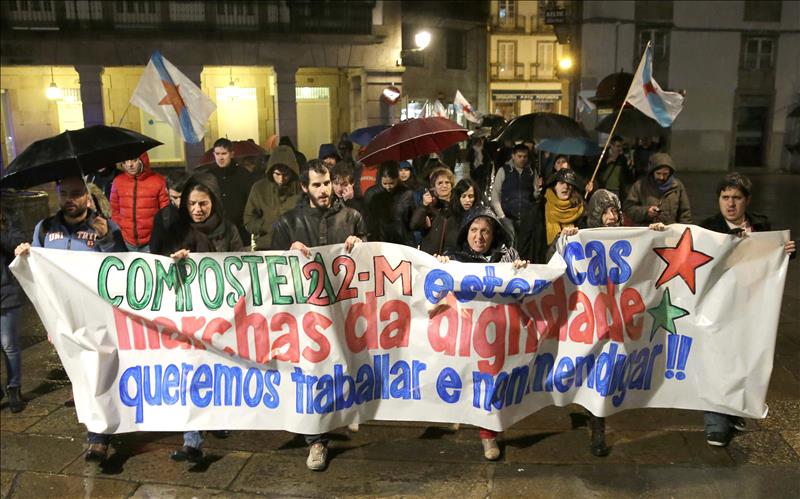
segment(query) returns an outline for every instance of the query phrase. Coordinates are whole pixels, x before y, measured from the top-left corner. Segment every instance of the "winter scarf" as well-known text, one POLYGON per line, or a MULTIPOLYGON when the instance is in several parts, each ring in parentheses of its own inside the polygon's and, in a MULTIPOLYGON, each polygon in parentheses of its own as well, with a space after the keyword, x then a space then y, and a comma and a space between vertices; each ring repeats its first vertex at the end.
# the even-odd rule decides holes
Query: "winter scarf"
POLYGON ((579 218, 584 214, 584 206, 582 202, 575 203, 573 199, 561 200, 555 193, 553 189, 547 189, 545 195, 546 200, 545 209, 545 218, 547 245, 549 246, 566 226, 574 226, 579 218))

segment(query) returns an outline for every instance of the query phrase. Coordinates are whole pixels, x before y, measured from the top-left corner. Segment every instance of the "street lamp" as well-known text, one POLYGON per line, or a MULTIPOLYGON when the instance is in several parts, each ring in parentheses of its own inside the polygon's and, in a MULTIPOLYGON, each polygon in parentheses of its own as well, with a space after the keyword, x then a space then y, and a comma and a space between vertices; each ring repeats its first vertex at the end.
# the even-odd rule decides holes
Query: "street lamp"
POLYGON ((431 34, 427 31, 423 30, 416 33, 414 39, 417 49, 415 50, 423 50, 430 44, 431 38, 431 34))
POLYGON ((54 80, 53 69, 51 65, 51 82, 45 93, 47 100, 60 100, 63 96, 63 91, 57 85, 54 80))
POLYGON ((572 68, 573 62, 571 57, 569 56, 565 56, 560 59, 558 64, 560 69, 566 71, 572 68))

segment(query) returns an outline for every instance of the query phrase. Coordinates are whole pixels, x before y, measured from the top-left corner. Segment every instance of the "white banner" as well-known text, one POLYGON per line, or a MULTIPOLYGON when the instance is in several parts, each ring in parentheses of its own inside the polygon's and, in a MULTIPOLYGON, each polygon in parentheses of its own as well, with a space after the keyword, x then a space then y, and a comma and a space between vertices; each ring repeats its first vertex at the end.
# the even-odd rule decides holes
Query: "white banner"
POLYGON ((110 254, 36 249, 10 266, 39 314, 71 380, 79 420, 95 433, 228 429, 278 429, 311 434, 370 419, 468 423, 500 431, 545 406, 578 403, 600 417, 634 407, 667 407, 715 411, 763 419, 787 264, 783 248, 789 232, 758 233, 742 239, 676 223, 663 233, 637 228, 583 230, 561 243, 563 259, 557 254, 549 263, 515 271, 510 264, 440 264, 431 256, 401 245, 361 243, 348 256, 340 245, 319 248, 310 261, 297 252, 194 254, 184 261, 137 253, 110 254))

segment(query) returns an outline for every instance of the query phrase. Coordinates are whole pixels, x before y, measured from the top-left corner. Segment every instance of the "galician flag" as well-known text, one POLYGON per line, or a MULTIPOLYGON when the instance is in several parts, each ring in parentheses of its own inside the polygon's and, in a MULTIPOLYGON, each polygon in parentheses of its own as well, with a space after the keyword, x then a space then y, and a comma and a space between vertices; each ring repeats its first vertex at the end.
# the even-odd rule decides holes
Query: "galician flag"
POLYGON ((168 123, 175 129, 180 131, 185 142, 193 144, 201 141, 207 129, 206 125, 216 106, 202 91, 199 87, 167 60, 156 50, 152 56, 129 102, 155 117, 168 123))
POLYGON ((480 123, 481 120, 477 113, 475 112, 470 104, 464 97, 458 89, 455 95, 454 101, 454 105, 456 109, 460 109, 466 119, 472 122, 476 123, 480 123))
POLYGON ((632 82, 628 95, 627 101, 648 116, 654 119, 663 127, 669 127, 683 108, 684 96, 676 92, 665 92, 653 78, 652 73, 653 65, 652 46, 648 43, 632 82))

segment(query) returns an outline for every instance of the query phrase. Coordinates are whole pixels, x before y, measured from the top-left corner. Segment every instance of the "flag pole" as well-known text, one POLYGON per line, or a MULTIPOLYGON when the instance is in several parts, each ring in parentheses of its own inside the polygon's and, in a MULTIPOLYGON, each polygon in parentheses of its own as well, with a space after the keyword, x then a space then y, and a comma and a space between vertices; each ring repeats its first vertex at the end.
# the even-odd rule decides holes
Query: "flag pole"
MULTIPOLYGON (((625 98, 617 114, 604 146, 593 173, 589 181, 589 182, 593 182, 597 174, 608 147, 613 136, 620 118, 621 114, 627 103, 628 97, 630 96, 630 92, 633 85, 633 79, 627 91, 625 98)), ((647 45, 640 61, 639 66, 637 66, 637 72, 639 67, 645 59, 647 52, 650 47, 651 42, 649 40, 647 45)))
POLYGON ((127 114, 128 111, 131 106, 131 103, 129 102, 122 115, 120 118, 119 123, 118 121, 117 126, 121 126, 122 122, 127 114))

